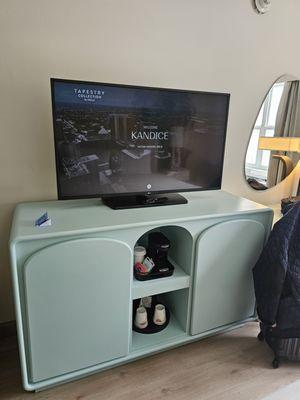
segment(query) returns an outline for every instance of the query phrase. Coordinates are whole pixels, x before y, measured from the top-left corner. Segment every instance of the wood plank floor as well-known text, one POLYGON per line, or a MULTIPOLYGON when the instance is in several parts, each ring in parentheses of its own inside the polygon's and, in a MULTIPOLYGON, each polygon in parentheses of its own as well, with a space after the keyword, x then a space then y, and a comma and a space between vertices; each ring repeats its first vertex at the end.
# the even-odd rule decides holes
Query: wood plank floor
POLYGON ((14 338, 4 339, 0 344, 0 399, 9 400, 32 400, 65 400, 69 399, 80 400, 153 400, 164 399, 185 400, 259 400, 281 387, 300 379, 300 364, 284 363, 277 371, 271 368, 272 354, 266 344, 258 342, 256 338, 258 328, 256 323, 251 323, 234 331, 194 343, 125 365, 70 383, 38 393, 27 393, 22 390, 16 343, 14 338))

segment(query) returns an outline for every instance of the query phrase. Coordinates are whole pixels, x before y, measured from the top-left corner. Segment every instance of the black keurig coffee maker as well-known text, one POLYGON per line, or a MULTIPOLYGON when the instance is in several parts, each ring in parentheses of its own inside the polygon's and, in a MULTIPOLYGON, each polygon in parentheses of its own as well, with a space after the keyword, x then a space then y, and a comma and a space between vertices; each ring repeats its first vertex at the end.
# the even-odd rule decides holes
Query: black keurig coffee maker
POLYGON ((148 243, 148 249, 147 254, 153 261, 155 265, 153 269, 153 273, 158 274, 160 276, 169 276, 173 274, 174 268, 172 264, 168 260, 168 252, 170 248, 170 242, 166 236, 160 232, 153 232, 149 234, 148 243))

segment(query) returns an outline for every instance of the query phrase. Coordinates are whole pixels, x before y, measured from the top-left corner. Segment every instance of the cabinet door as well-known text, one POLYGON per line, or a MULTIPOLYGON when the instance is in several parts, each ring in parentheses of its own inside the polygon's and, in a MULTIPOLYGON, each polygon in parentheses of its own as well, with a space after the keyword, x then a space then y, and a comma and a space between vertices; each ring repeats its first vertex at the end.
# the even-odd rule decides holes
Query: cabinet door
POLYGON ((25 291, 28 334, 28 355, 30 359, 30 375, 33 382, 38 381, 90 366, 127 355, 129 350, 130 316, 130 298, 132 266, 132 253, 129 247, 124 243, 109 239, 90 238, 63 242, 44 248, 30 257, 24 268, 25 291))
POLYGON ((261 223, 251 220, 232 220, 215 225, 202 233, 197 241, 194 280, 193 301, 191 325, 191 334, 197 334, 241 320, 245 319, 253 315, 255 310, 255 302, 252 269, 258 258, 263 247, 265 236, 265 228, 261 223))

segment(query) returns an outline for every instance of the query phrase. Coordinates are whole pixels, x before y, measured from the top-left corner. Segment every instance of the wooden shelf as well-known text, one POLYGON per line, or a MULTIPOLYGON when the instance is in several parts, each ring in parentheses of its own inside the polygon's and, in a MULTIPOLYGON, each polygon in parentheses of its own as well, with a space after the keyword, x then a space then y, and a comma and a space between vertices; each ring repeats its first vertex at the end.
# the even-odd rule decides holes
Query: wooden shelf
POLYGON ((133 277, 132 298, 133 300, 139 298, 167 292, 173 291, 190 287, 190 276, 183 271, 173 260, 169 260, 175 267, 173 276, 156 279, 145 281, 139 281, 134 278, 133 277))

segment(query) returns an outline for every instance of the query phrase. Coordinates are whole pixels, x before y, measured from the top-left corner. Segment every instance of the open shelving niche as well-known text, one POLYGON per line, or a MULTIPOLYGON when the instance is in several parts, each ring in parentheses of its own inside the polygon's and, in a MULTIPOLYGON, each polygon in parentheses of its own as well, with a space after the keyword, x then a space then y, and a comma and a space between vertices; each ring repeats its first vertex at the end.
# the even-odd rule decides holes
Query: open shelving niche
POLYGON ((191 235, 185 228, 178 226, 164 226, 148 231, 137 240, 137 244, 147 248, 148 244, 148 236, 150 232, 161 232, 169 239, 171 244, 168 256, 170 262, 174 265, 175 269, 172 276, 145 281, 138 281, 133 276, 132 295, 132 300, 138 299, 142 297, 157 295, 159 300, 167 306, 170 312, 170 321, 167 327, 160 332, 152 334, 144 334, 136 332, 132 330, 131 353, 135 353, 153 351, 166 347, 166 343, 170 347, 177 342, 183 341, 188 334, 189 309, 191 290, 192 246, 193 240, 191 235))

